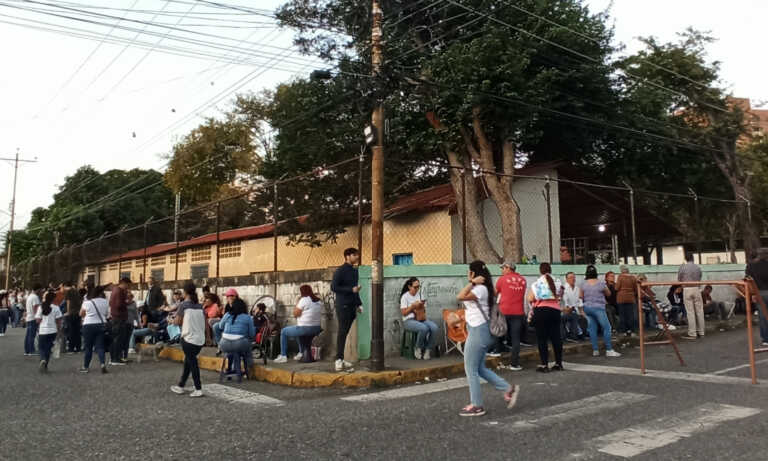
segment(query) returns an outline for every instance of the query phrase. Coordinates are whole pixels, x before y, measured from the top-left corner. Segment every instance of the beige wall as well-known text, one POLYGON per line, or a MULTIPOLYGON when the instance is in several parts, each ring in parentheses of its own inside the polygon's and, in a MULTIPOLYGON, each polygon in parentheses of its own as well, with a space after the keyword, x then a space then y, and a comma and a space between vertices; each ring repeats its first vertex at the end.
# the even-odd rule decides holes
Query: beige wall
MULTIPOLYGON (((384 265, 392 265, 394 254, 412 253, 414 264, 450 264, 452 259, 451 240, 451 219, 447 210, 424 213, 415 213, 390 219, 384 222, 384 265)), ((278 271, 289 271, 318 269, 340 265, 343 261, 342 253, 345 248, 358 246, 357 226, 348 228, 347 232, 338 236, 336 241, 315 248, 302 245, 289 246, 287 237, 278 237, 278 271)), ((240 257, 220 258, 220 277, 247 275, 256 272, 269 272, 273 270, 273 239, 269 237, 242 241, 240 257)), ((192 249, 179 250, 186 255, 186 261, 178 263, 178 279, 190 279, 190 266, 208 263, 209 278, 216 278, 216 246, 211 244, 211 258, 207 261, 191 262, 192 249)), ((161 266, 152 266, 151 258, 147 258, 146 277, 150 276, 152 269, 164 268, 164 280, 171 281, 175 279, 175 263, 171 264, 171 255, 167 253, 165 264, 161 266)), ((131 281, 138 282, 143 272, 140 258, 123 265, 123 272, 131 271, 131 281)), ((363 227, 363 264, 370 264, 370 224, 363 227)), ((119 278, 118 269, 107 269, 101 272, 99 284, 116 283, 119 278)), ((83 273, 80 280, 87 276, 83 273)))

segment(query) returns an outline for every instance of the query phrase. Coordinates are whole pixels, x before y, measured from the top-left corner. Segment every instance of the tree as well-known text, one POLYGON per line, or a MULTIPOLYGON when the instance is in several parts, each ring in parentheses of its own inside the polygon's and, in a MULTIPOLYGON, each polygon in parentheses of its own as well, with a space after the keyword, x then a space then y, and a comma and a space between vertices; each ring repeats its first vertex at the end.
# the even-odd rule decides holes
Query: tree
MULTIPOLYGON (((530 160, 575 159, 595 151, 600 134, 585 133, 582 127, 557 115, 560 110, 601 120, 611 119, 617 99, 607 58, 615 51, 610 44, 612 35, 602 15, 594 15, 578 1, 544 2, 530 0, 512 3, 493 0, 477 0, 426 5, 391 0, 381 2, 387 19, 384 29, 386 48, 384 72, 371 82, 375 89, 368 92, 373 101, 387 95, 386 112, 397 128, 401 128, 400 120, 411 122, 421 116, 422 122, 412 125, 422 129, 402 144, 411 147, 411 160, 450 162, 453 189, 458 197, 461 185, 459 168, 480 167, 481 177, 468 175, 467 192, 474 191, 474 181, 483 179, 502 219, 504 260, 520 260, 523 254, 519 208, 511 191, 516 166, 530 160), (573 53, 553 44, 565 41, 574 52, 588 57, 587 62, 576 62, 573 53), (433 113, 431 134, 423 133, 426 114, 433 113), (535 31, 544 41, 524 31, 535 31), (521 8, 534 12, 536 16, 521 12, 521 8), (564 24, 576 34, 553 23, 564 24)), ((370 6, 353 0, 306 1, 292 0, 277 12, 282 24, 298 28, 297 42, 305 51, 327 59, 355 63, 369 69, 370 6)), ((496 262, 501 259, 489 243, 474 197, 468 196, 467 210, 460 208, 472 230, 470 246, 473 256, 496 262)), ((355 78, 341 73, 335 79, 348 80, 355 78)))
POLYGON ((256 154, 256 147, 253 143, 254 137, 249 126, 230 116, 222 120, 210 118, 193 130, 174 146, 169 165, 165 175, 165 182, 170 189, 181 194, 182 202, 187 206, 193 206, 220 198, 220 185, 233 183, 247 186, 252 180, 258 166, 258 158, 256 154))
MULTIPOLYGON (((706 45, 714 40, 709 35, 690 29, 680 35, 680 40, 675 43, 660 43, 653 38, 643 38, 644 49, 622 61, 620 67, 634 76, 630 79, 625 77, 622 82, 629 100, 634 108, 666 123, 667 134, 675 140, 663 153, 665 157, 655 167, 669 173, 677 170, 689 185, 699 191, 713 191, 721 197, 725 185, 735 200, 752 203, 754 170, 760 167, 759 155, 751 158, 747 151, 752 139, 747 127, 749 121, 743 108, 719 84, 719 63, 706 61, 706 45)), ((759 245, 758 234, 754 225, 749 222, 745 207, 730 208, 717 210, 713 214, 728 223, 728 238, 731 250, 735 241, 736 222, 742 223, 739 229, 747 255, 753 254, 759 245)), ((639 164, 649 165, 647 161, 639 164)))

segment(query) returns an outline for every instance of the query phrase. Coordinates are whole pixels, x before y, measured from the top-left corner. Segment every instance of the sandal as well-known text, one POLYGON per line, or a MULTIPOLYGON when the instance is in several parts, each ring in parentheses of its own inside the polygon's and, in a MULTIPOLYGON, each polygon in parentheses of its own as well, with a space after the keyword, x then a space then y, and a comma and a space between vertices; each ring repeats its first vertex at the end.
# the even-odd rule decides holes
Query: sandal
POLYGON ((486 414, 486 412, 483 407, 477 407, 473 405, 468 405, 460 411, 459 415, 463 417, 467 417, 482 416, 486 414))
POLYGON ((507 408, 509 409, 513 408, 516 404, 519 395, 520 389, 520 385, 513 385, 510 390, 504 393, 504 398, 507 403, 507 408))

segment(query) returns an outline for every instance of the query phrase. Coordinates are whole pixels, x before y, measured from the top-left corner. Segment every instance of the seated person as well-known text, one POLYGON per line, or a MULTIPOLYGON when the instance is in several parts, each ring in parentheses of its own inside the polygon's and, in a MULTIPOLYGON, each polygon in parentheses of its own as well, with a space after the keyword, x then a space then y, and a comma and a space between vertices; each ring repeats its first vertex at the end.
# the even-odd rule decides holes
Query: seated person
MULTIPOLYGON (((256 332, 250 316, 247 311, 245 302, 234 304, 230 311, 224 315, 222 319, 218 324, 222 331, 219 346, 220 350, 226 353, 231 354, 237 353, 245 358, 246 367, 250 368, 253 364, 252 345, 256 332)), ((235 360, 234 366, 238 374, 241 370, 241 360, 235 360)))
POLYGON ((669 316, 671 322, 678 324, 685 313, 685 308, 683 294, 683 287, 680 285, 672 285, 669 290, 667 296, 671 309, 669 316))
POLYGON ((141 308, 139 319, 139 325, 134 329, 129 341, 129 353, 134 354, 135 352, 135 348, 136 338, 140 341, 146 337, 150 337, 153 341, 157 341, 157 325, 158 313, 153 313, 146 305, 141 308))
POLYGON ((209 292, 204 295, 203 305, 206 321, 206 329, 205 333, 206 337, 206 345, 210 346, 214 345, 212 334, 212 328, 214 324, 219 323, 224 314, 223 310, 218 303, 218 297, 214 294, 209 292))
MULTIPOLYGON (((294 316, 297 320, 297 325, 283 328, 280 335, 281 343, 280 356, 276 357, 275 363, 287 363, 288 338, 298 338, 304 336, 316 336, 322 331, 321 324, 323 309, 323 303, 313 292, 312 288, 308 285, 302 285, 300 288, 301 297, 293 312, 294 316)), ((299 343, 299 353, 295 356, 295 360, 301 360, 305 354, 311 354, 311 351, 304 350, 300 340, 299 343)))
POLYGON ((268 320, 268 315, 266 312, 267 306, 263 303, 258 303, 255 308, 252 312, 252 316, 257 333, 264 327, 268 320))
MULTIPOLYGON (((652 304, 651 300, 656 301, 656 297, 655 294, 650 287, 643 287, 642 301, 644 318, 644 326, 648 329, 663 329, 663 325, 658 322, 658 315, 652 304)), ((637 278, 638 282, 643 283, 647 282, 647 277, 641 273, 637 278)), ((669 330, 675 330, 676 328, 674 325, 668 324, 669 330)))
POLYGON ((415 277, 411 277, 405 283, 401 291, 400 305, 402 318, 405 330, 417 333, 415 353, 415 359, 429 360, 431 352, 434 348, 436 343, 438 328, 437 324, 427 318, 426 311, 426 305, 427 301, 422 298, 419 292, 420 288, 420 281, 415 277))
POLYGON ((729 314, 724 302, 713 301, 711 294, 714 288, 710 285, 708 285, 702 290, 701 294, 704 307, 704 312, 705 316, 714 315, 721 320, 726 320, 729 314))
MULTIPOLYGON (((238 292, 234 288, 230 288, 224 293, 227 300, 227 304, 224 309, 224 315, 234 312, 236 308, 238 312, 241 310, 246 313, 248 312, 247 306, 243 300, 239 296, 238 292)), ((211 325, 211 329, 214 341, 218 345, 222 338, 223 328, 222 320, 211 325)), ((220 355, 222 350, 219 346, 216 356, 220 355)))

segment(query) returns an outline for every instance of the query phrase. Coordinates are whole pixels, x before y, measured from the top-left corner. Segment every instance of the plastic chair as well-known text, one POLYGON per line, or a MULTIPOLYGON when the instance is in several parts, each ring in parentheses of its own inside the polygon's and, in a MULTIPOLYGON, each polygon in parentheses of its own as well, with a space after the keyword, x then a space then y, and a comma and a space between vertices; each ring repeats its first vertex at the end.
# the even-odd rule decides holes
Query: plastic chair
POLYGON ((445 346, 445 351, 446 355, 453 350, 457 350, 463 357, 463 343, 465 343, 468 337, 468 333, 466 328, 465 311, 464 309, 444 309, 442 312, 444 330, 445 346), (452 326, 448 318, 454 315, 458 316, 459 321, 452 324, 452 326))
POLYGON ((411 331, 403 329, 403 333, 401 343, 401 356, 408 359, 415 359, 415 350, 418 333, 414 331, 411 331))

